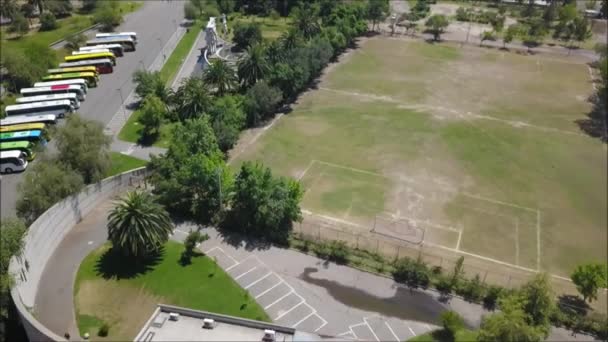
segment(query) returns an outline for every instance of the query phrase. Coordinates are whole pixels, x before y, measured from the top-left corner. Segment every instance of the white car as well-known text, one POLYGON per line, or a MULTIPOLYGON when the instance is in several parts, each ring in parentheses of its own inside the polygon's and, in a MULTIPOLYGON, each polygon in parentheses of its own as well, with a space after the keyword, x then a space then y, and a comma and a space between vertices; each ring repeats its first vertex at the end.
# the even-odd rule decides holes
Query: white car
POLYGON ((0 151, 0 172, 9 174, 18 171, 24 171, 27 167, 28 163, 26 159, 26 155, 22 151, 14 150, 10 150, 6 151, 0 151))

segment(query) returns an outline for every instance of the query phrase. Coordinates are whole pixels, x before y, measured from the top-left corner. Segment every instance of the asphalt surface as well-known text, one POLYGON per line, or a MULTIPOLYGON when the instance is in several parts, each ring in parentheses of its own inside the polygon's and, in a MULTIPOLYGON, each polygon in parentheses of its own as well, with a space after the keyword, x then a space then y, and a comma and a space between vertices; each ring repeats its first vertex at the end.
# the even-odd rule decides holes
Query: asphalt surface
MULTIPOLYGON (((102 75, 98 87, 90 89, 85 100, 81 105, 79 112, 83 117, 100 121, 105 127, 120 108, 121 104, 133 90, 132 74, 139 68, 148 68, 158 56, 163 54, 168 57, 172 51, 164 49, 167 42, 178 29, 183 17, 183 1, 145 1, 142 7, 137 11, 125 17, 125 23, 119 26, 115 31, 134 31, 138 33, 138 42, 136 51, 125 53, 124 57, 119 58, 112 74, 102 75)), ((23 177, 23 173, 19 174, 0 175, 0 218, 14 217, 16 214, 15 205, 17 197, 17 188, 23 177)))

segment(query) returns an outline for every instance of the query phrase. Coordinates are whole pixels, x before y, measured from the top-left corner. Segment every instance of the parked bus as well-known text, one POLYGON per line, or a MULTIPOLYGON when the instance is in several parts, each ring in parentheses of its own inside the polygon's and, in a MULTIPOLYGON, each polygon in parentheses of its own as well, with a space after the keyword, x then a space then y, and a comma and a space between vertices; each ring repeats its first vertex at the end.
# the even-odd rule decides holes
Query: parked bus
POLYGON ((49 125, 55 125, 57 122, 57 116, 53 114, 42 114, 38 115, 22 115, 18 116, 6 117, 4 119, 0 119, 0 126, 6 126, 27 124, 36 123, 43 123, 49 125))
POLYGON ((13 105, 9 105, 5 107, 5 112, 7 116, 18 115, 34 114, 44 112, 58 112, 58 115, 61 119, 66 113, 70 113, 74 111, 74 109, 71 104, 70 100, 57 100, 55 101, 48 101, 29 103, 13 105))
POLYGON ((0 144, 0 151, 18 150, 26 154, 27 160, 30 161, 34 159, 36 155, 33 150, 34 144, 28 141, 17 141, 5 142, 1 141, 0 144))
POLYGON ((98 49, 97 49, 85 51, 74 51, 73 50, 72 55, 80 55, 96 53, 100 53, 111 52, 109 49, 105 49, 102 48, 98 49))
POLYGON ((84 93, 87 93, 88 90, 87 81, 83 79, 66 79, 68 80, 63 80, 47 82, 36 82, 33 87, 47 87, 59 85, 76 85, 80 86, 84 93))
POLYGON ((32 131, 10 132, 4 133, 0 133, 0 142, 17 141, 27 141, 44 146, 48 143, 43 136, 42 131, 38 130, 30 130, 32 131))
POLYGON ((86 97, 86 94, 79 85, 69 85, 58 85, 46 87, 27 88, 23 88, 19 91, 23 97, 35 96, 56 94, 60 94, 71 93, 76 95, 79 101, 83 101, 86 97))
POLYGON ((8 174, 12 173, 16 171, 23 171, 27 168, 28 164, 27 159, 27 155, 23 152, 19 150, 8 150, 6 151, 0 151, 0 172, 8 174))
POLYGON ((95 39, 87 41, 86 44, 88 46, 102 45, 109 44, 119 44, 123 47, 124 51, 136 51, 136 45, 135 41, 131 38, 122 36, 123 37, 108 37, 95 39))
POLYGON ((96 74, 98 77, 98 71, 96 67, 94 66, 75 66, 77 67, 58 68, 52 69, 48 69, 47 72, 49 74, 60 74, 78 72, 92 72, 96 74))
POLYGON ((32 123, 30 124, 21 124, 5 126, 0 126, 0 133, 10 133, 26 131, 38 130, 42 132, 42 136, 47 142, 51 140, 51 137, 45 123, 32 123))
POLYGON ((117 57, 122 57, 124 54, 124 49, 122 45, 120 44, 102 44, 98 45, 88 46, 78 48, 80 49, 78 50, 82 52, 100 49, 108 49, 117 57))
POLYGON ((61 93, 59 94, 55 94, 34 96, 22 97, 16 99, 17 104, 27 103, 48 101, 63 100, 69 100, 72 106, 75 110, 80 108, 80 102, 78 99, 76 94, 70 93, 61 93))
POLYGON ((102 38, 117 37, 125 37, 125 36, 130 38, 135 42, 137 43, 137 33, 135 32, 115 32, 113 33, 97 33, 96 35, 96 39, 102 38))
POLYGON ((113 64, 111 60, 106 58, 100 59, 93 59, 74 62, 68 62, 60 63, 59 66, 61 68, 70 68, 91 67, 95 67, 97 72, 105 74, 113 72, 113 64))
POLYGON ((113 62, 112 63, 114 67, 116 64, 116 56, 111 52, 101 52, 97 53, 93 53, 78 55, 65 56, 64 58, 65 62, 74 62, 86 60, 97 59, 109 59, 113 62))
POLYGON ((41 80, 46 81, 65 80, 72 79, 84 79, 87 83, 87 87, 96 87, 99 77, 95 73, 87 72, 82 73, 76 73, 56 74, 44 76, 41 80))

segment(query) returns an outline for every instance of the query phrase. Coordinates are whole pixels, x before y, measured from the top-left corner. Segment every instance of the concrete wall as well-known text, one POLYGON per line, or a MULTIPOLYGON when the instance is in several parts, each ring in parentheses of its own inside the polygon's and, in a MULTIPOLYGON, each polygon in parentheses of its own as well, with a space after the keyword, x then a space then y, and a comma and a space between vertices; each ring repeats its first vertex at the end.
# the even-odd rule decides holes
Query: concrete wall
POLYGON ((31 341, 63 339, 41 325, 28 311, 33 307, 41 276, 49 259, 68 232, 94 208, 103 201, 131 187, 136 186, 142 183, 147 173, 145 167, 111 177, 86 187, 83 191, 56 204, 39 217, 29 228, 25 240, 25 247, 21 256, 12 258, 9 270, 15 277, 16 284, 11 293, 18 310, 27 333, 31 341))

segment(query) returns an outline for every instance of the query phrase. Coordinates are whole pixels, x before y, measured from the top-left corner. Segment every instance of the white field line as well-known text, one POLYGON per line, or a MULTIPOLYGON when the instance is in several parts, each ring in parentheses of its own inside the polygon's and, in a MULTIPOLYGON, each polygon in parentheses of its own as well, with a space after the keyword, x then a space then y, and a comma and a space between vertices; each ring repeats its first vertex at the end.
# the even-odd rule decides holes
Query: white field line
POLYGON ((397 342, 402 341, 399 338, 388 323, 389 322, 385 321, 384 322, 386 326, 389 330, 391 333, 395 338, 397 342))
POLYGON ((270 124, 264 127, 259 129, 259 130, 251 140, 234 154, 229 157, 227 164, 230 165, 235 159, 237 157, 241 154, 257 141, 264 133, 280 120, 283 116, 283 114, 277 114, 270 124))
POLYGON ((238 280, 240 278, 253 271, 258 268, 255 266, 253 267, 249 270, 245 272, 234 278, 234 280, 238 280))
POLYGON ((315 162, 315 160, 311 160, 308 165, 305 169, 299 176, 297 179, 299 182, 302 179, 313 165, 315 162))
POLYGON ((292 328, 294 328, 300 324, 304 321, 312 316, 317 312, 314 311, 312 312, 303 318, 292 326, 292 328))
POLYGON ((540 270, 541 258, 541 216, 540 211, 537 211, 537 270, 540 270))
POLYGON ((364 174, 385 178, 387 178, 387 177, 379 173, 363 170, 350 167, 333 163, 319 160, 313 159, 313 162, 326 165, 337 168, 345 169, 351 171, 364 174))
POLYGON ((283 280, 279 280, 276 284, 266 290, 254 297, 254 299, 257 299, 264 295, 276 287, 283 283, 283 280))
POLYGON ((297 304, 295 305, 287 311, 281 314, 275 318, 274 317, 273 321, 277 321, 278 320, 296 308, 302 304, 306 303, 305 302, 304 299, 297 304))
POLYGON ((578 136, 586 136, 586 134, 549 127, 537 125, 522 121, 515 121, 484 115, 467 112, 466 113, 448 109, 443 107, 424 105, 414 105, 386 96, 340 90, 324 87, 318 87, 322 90, 358 97, 365 97, 380 101, 398 104, 406 108, 413 110, 425 111, 428 110, 435 110, 445 112, 447 111, 460 116, 472 118, 489 120, 504 123, 516 128, 523 127, 532 128, 538 130, 578 136))
POLYGON ((459 233, 457 242, 455 250, 460 250, 460 246, 463 232, 461 230, 459 233))
POLYGON ((594 91, 597 91, 597 88, 594 75, 593 70, 588 64, 587 67, 591 81, 592 85, 594 91))
POLYGON ((254 281, 245 287, 243 288, 246 289, 247 289, 263 280, 264 279, 268 277, 274 273, 271 271, 264 276, 254 281))
POLYGON ((518 265, 520 264, 519 260, 520 256, 519 237, 519 219, 517 218, 515 218, 515 264, 518 265))

